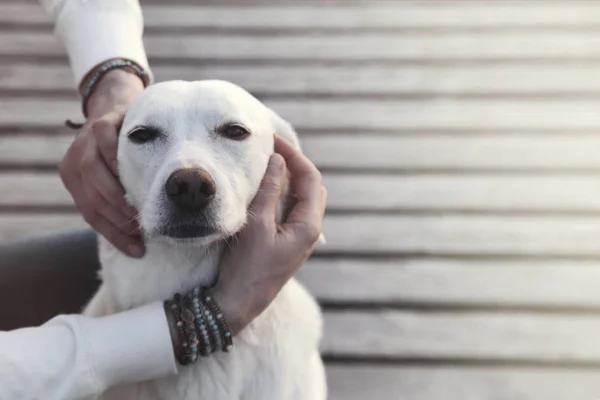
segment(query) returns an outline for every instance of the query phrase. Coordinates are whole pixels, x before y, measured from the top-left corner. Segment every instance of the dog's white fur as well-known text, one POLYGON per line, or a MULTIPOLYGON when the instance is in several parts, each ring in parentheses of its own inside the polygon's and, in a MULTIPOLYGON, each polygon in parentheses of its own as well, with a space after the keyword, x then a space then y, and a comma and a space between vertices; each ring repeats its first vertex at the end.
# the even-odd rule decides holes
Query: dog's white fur
MULTIPOLYGON (((128 111, 121 130, 118 149, 119 176, 127 194, 127 201, 140 211, 139 222, 145 238, 147 252, 143 259, 132 259, 122 254, 102 238, 100 248, 102 286, 84 312, 92 316, 107 315, 166 298, 176 292, 187 292, 196 284, 207 285, 215 279, 224 239, 239 231, 246 221, 247 208, 256 193, 273 149, 273 136, 275 132, 298 145, 297 137, 291 126, 243 89, 225 81, 203 81, 193 82, 173 81, 150 86, 134 103, 128 111), (205 169, 216 183, 217 191, 209 211, 209 218, 217 228, 214 234, 198 239, 173 239, 162 235, 161 231, 170 221, 168 201, 164 193, 165 180, 175 170, 194 167, 205 169), (128 139, 128 132, 140 125, 158 127, 165 135, 149 143, 135 144, 128 139), (217 135, 216 130, 222 123, 241 123, 252 133, 246 140, 236 141, 217 135)), ((199 361, 195 366, 179 368, 178 375, 147 382, 119 386, 106 392, 102 399, 182 400, 186 399, 235 400, 323 400, 327 397, 324 370, 318 349, 322 325, 320 312, 315 300, 293 278, 283 288, 271 305, 235 338, 234 349, 228 353, 219 353, 199 361)))

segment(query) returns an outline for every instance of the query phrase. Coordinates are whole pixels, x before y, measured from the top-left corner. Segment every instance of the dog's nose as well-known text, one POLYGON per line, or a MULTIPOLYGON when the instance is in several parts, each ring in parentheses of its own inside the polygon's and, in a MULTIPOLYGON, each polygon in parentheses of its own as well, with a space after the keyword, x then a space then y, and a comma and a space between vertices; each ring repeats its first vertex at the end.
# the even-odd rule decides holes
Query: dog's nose
POLYGON ((181 169, 173 172, 166 181, 165 189, 168 196, 175 205, 186 208, 199 209, 203 208, 209 203, 216 193, 216 186, 214 181, 208 172, 203 169, 197 168, 190 168, 188 169, 181 169))

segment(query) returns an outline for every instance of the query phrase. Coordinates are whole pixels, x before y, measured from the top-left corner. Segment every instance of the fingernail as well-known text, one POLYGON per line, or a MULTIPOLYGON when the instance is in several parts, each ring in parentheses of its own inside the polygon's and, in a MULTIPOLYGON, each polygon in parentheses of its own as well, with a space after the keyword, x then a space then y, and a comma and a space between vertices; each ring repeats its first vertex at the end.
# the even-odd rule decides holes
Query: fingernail
POLYGON ((129 245, 127 248, 128 254, 132 257, 137 258, 141 258, 144 254, 144 250, 142 246, 138 245, 129 245))

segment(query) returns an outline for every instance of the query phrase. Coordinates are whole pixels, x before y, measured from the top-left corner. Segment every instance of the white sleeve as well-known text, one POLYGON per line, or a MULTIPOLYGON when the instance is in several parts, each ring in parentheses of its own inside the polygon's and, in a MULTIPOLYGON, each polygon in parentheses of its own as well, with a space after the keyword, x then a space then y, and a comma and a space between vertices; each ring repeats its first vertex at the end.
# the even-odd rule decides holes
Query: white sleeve
POLYGON ((176 373, 177 369, 173 352, 169 329, 162 303, 159 302, 123 313, 100 318, 92 318, 79 315, 58 316, 40 327, 20 329, 8 332, 0 332, 0 399, 11 399, 30 400, 43 398, 48 400, 93 399, 106 389, 120 383, 140 381, 176 373))
POLYGON ((88 72, 98 64, 112 58, 125 58, 134 61, 151 74, 142 40, 143 28, 143 18, 140 5, 138 0, 39 0, 46 10, 51 13, 55 21, 55 32, 66 47, 77 87, 88 72))

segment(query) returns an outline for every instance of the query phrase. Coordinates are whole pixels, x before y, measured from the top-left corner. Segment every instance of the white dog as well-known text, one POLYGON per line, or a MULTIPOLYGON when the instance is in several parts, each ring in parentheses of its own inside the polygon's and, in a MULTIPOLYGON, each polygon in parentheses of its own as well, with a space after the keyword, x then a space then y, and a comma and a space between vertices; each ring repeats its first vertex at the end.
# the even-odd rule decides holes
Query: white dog
MULTIPOLYGON (((221 81, 202 81, 194 82, 172 81, 150 86, 134 103, 128 111, 121 130, 118 148, 118 160, 120 179, 126 191, 127 201, 139 210, 139 223, 144 235, 147 251, 144 259, 132 259, 120 253, 103 238, 99 244, 103 284, 84 312, 91 316, 107 315, 166 298, 177 292, 186 293, 196 284, 208 285, 216 276, 224 239, 239 231, 245 224, 248 206, 256 193, 273 149, 273 132, 297 144, 297 137, 291 126, 250 94, 233 84, 221 81), (186 190, 174 190, 183 181, 186 190)), ((270 306, 234 339, 234 348, 228 353, 216 353, 189 367, 180 367, 178 375, 152 381, 116 387, 104 393, 103 399, 220 400, 324 400, 326 396, 324 369, 318 349, 322 326, 320 311, 315 301, 293 278, 284 287, 270 306)))

